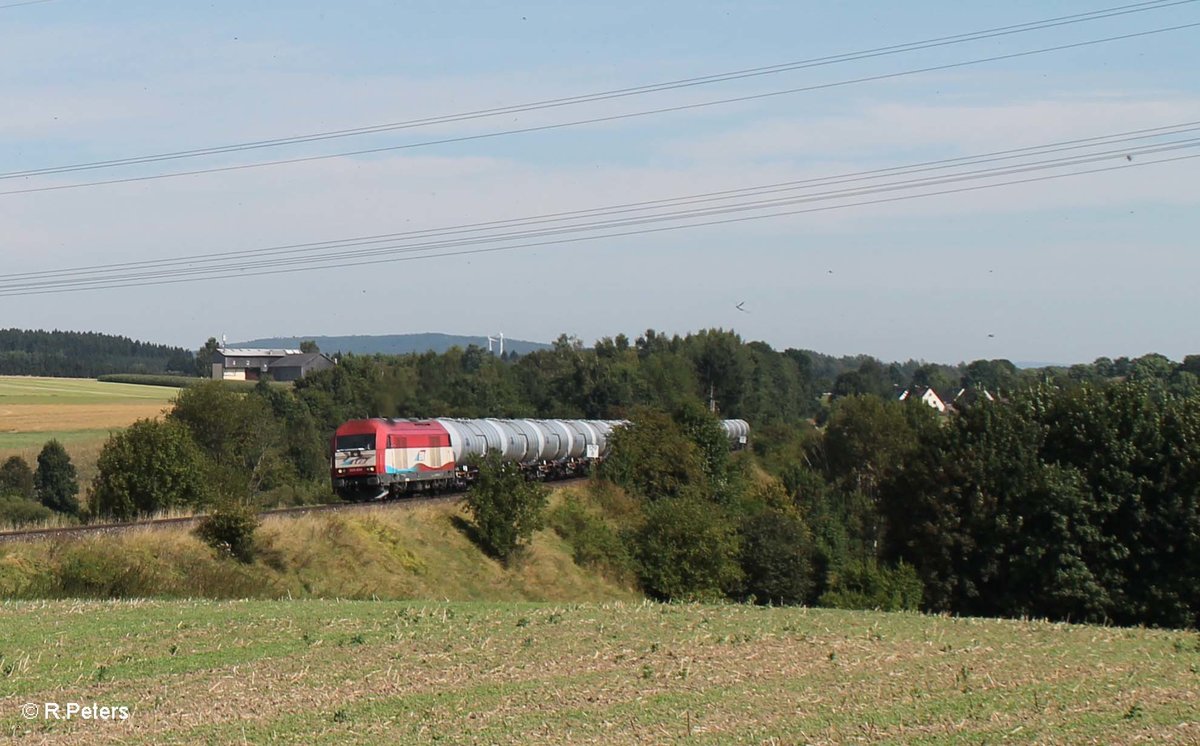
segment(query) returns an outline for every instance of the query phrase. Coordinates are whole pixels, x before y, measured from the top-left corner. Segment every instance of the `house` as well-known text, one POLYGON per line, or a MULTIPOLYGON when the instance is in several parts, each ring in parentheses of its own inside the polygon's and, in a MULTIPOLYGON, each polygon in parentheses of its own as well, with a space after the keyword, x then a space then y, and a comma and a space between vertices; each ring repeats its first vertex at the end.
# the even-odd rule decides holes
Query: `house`
POLYGON ((980 401, 995 402, 997 398, 985 388, 974 386, 961 388, 953 398, 952 405, 956 409, 973 404, 980 401))
POLYGON ((221 380, 246 380, 255 381, 265 378, 278 381, 295 381, 314 371, 333 367, 335 363, 322 353, 304 353, 295 349, 220 348, 213 355, 211 363, 211 378, 221 380))
POLYGON ((920 401, 944 414, 947 410, 947 405, 932 388, 924 386, 912 386, 901 393, 898 400, 905 401, 911 398, 920 401))

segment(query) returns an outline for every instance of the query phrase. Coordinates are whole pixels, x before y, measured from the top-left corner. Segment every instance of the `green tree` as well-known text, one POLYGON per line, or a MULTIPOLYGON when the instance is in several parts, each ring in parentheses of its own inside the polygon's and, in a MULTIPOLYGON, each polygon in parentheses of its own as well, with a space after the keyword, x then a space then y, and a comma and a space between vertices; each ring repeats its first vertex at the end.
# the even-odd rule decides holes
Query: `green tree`
POLYGON ((465 505, 474 525, 476 537, 484 551, 507 563, 530 541, 534 532, 544 527, 544 515, 550 491, 542 484, 527 480, 515 463, 501 462, 497 454, 491 453, 479 463, 477 478, 468 491, 465 500, 465 505))
POLYGON ((708 497, 709 491, 702 454, 697 446, 669 416, 658 410, 640 409, 633 413, 627 425, 617 428, 610 436, 610 453, 599 469, 600 476, 620 486, 632 495, 645 500, 654 500, 681 496, 685 494, 708 497))
POLYGON ((125 430, 110 437, 103 447, 97 463, 98 473, 92 484, 89 505, 94 515, 122 519, 129 519, 177 506, 199 507, 208 504, 213 494, 209 476, 212 467, 186 428, 174 421, 139 420, 125 430))
POLYGON ((299 348, 302 353, 316 353, 320 352, 318 344, 312 340, 305 340, 300 342, 299 348))
POLYGON ((210 337, 202 347, 195 353, 195 366, 196 374, 202 378, 212 378, 212 365, 213 359, 220 347, 220 345, 215 337, 210 337))
POLYGON ((643 589, 654 598, 685 600, 714 600, 736 591, 742 582, 742 572, 738 562, 740 546, 736 526, 723 509, 710 501, 693 497, 662 498, 646 506, 644 524, 632 536, 633 551, 643 589))
POLYGON ((740 565, 745 576, 743 594, 761 604, 787 605, 802 604, 808 599, 815 585, 812 560, 813 538, 807 527, 794 510, 769 509, 747 518, 743 523, 740 565))
POLYGON ((218 380, 183 389, 167 419, 184 425, 190 432, 195 442, 205 452, 216 467, 216 477, 220 491, 232 495, 244 495, 273 486, 281 480, 278 470, 285 446, 282 428, 263 397, 231 390, 218 380))
POLYGON ((16 495, 29 500, 36 499, 34 473, 25 459, 18 455, 14 455, 6 459, 0 467, 0 495, 16 495))
POLYGON ((37 458, 37 468, 34 475, 35 490, 38 500, 47 507, 58 512, 77 515, 80 509, 77 497, 79 490, 76 469, 65 449, 59 441, 52 439, 46 443, 37 458))

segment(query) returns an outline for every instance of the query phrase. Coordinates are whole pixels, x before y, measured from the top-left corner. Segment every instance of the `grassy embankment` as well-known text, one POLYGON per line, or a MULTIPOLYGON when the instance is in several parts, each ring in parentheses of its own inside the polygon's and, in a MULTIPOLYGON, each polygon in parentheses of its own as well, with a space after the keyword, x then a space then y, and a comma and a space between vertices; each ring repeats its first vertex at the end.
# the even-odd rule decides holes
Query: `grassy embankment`
POLYGON ((442 503, 397 510, 384 506, 364 512, 267 518, 259 530, 260 556, 250 565, 220 556, 183 527, 144 529, 117 535, 78 539, 0 543, 0 598, 123 597, 290 598, 316 597, 373 599, 536 600, 601 600, 638 597, 625 583, 613 582, 574 563, 570 546, 551 530, 539 532, 523 559, 508 569, 484 555, 464 534, 460 508, 442 503))
POLYGON ((169 406, 179 392, 169 387, 100 382, 88 379, 80 379, 3 376, 0 380, 0 460, 16 455, 23 456, 33 467, 41 449, 48 440, 57 439, 64 445, 79 473, 81 487, 89 483, 95 474, 95 464, 104 443, 112 432, 126 427, 139 419, 160 416, 169 406))
POLYGON ((0 731, 23 743, 529 743, 941 743, 1195 743, 1200 740, 1200 640, 1195 633, 810 609, 609 602, 597 604, 464 603, 306 600, 302 601, 61 601, 0 603, 0 627, 6 631, 0 657, 0 731), (125 722, 24 720, 18 708, 26 703, 73 702, 131 708, 125 722))

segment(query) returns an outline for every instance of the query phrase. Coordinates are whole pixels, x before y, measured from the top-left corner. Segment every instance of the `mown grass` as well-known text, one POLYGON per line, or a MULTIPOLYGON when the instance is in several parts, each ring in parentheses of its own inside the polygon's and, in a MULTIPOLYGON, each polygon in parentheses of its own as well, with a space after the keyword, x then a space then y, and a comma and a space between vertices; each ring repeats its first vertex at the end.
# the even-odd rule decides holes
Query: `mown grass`
POLYGON ((1199 737, 1200 641, 1195 633, 826 610, 613 602, 591 604, 302 600, 288 601, 189 601, 16 601, 0 605, 0 731, 27 742, 218 743, 777 743, 1195 743, 1199 737), (25 721, 17 712, 21 703, 74 701, 131 707, 132 715, 125 723, 25 721))

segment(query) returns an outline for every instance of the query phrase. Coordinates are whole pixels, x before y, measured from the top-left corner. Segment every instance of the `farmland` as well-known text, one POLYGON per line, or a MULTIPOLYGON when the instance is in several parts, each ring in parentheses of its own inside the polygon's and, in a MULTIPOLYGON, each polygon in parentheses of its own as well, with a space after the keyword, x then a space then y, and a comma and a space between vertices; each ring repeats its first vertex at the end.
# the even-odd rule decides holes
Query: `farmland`
POLYGON ((0 659, 0 729, 24 742, 220 743, 243 742, 314 743, 801 743, 906 742, 1195 743, 1200 737, 1200 641, 1196 633, 809 609, 612 602, 586 604, 303 600, 299 601, 86 601, 8 602, 0 607, 0 625, 6 632, 0 659), (129 707, 130 717, 120 722, 24 720, 20 705, 47 702, 129 707))
POLYGON ((80 470, 81 481, 90 479, 100 447, 111 432, 126 427, 139 419, 159 416, 179 392, 172 388, 100 382, 88 379, 22 377, 0 376, 0 459, 17 453, 31 462, 46 441, 54 437, 62 442, 80 470))

